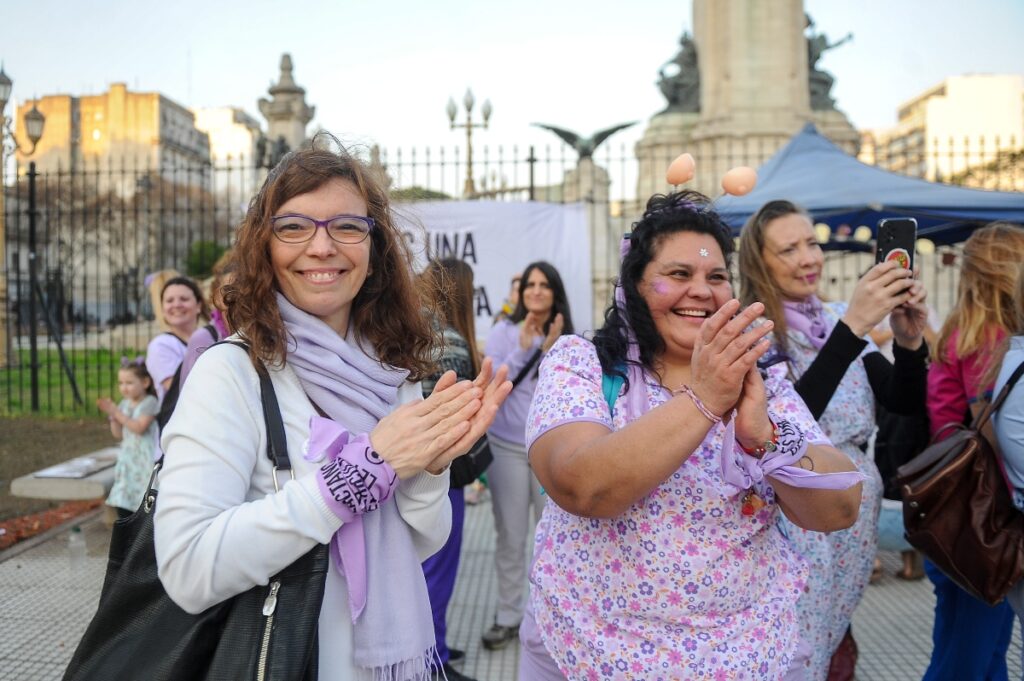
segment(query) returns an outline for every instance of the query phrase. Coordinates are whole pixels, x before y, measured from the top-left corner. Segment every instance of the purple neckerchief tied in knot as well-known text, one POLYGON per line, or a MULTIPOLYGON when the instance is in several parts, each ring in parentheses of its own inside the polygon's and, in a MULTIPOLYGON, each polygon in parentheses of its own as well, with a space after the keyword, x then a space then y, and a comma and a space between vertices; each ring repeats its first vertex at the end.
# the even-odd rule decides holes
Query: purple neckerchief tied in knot
POLYGON ((867 476, 859 472, 818 473, 795 465, 806 455, 809 444, 803 431, 790 421, 772 417, 778 432, 778 442, 775 450, 766 453, 760 458, 749 455, 736 445, 734 418, 726 426, 721 454, 722 471, 725 481, 741 489, 750 489, 763 486, 766 477, 770 476, 792 487, 822 489, 847 489, 858 483, 866 480, 867 476))
POLYGON ((830 332, 823 313, 823 306, 818 296, 812 295, 803 301, 783 301, 783 308, 785 320, 787 326, 800 332, 805 336, 816 350, 820 350, 825 343, 830 332))
POLYGON ((318 487, 328 506, 343 523, 332 539, 331 550, 337 566, 349 585, 349 603, 353 624, 366 606, 367 584, 366 549, 362 515, 377 510, 390 496, 397 484, 397 473, 373 450, 367 433, 354 436, 336 421, 313 415, 310 421, 310 436, 303 456, 307 461, 318 462, 326 458, 327 462, 319 470, 317 476, 318 487))

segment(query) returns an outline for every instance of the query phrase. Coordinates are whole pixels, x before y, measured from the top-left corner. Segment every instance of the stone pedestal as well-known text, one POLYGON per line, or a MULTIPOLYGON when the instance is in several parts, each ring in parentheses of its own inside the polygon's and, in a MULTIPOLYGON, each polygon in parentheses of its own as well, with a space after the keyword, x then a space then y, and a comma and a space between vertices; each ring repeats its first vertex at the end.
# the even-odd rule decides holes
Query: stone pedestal
POLYGON ((810 120, 816 124, 824 135, 852 154, 857 152, 859 136, 842 113, 835 110, 812 110, 808 77, 808 41, 804 34, 805 20, 803 0, 693 0, 694 36, 700 71, 700 113, 661 113, 652 118, 647 131, 635 148, 640 165, 637 187, 638 204, 654 193, 669 189, 663 177, 668 165, 680 152, 691 152, 696 162, 696 176, 687 186, 714 198, 721 194, 720 179, 730 168, 741 165, 757 167, 770 158, 810 120))
POLYGON ((669 164, 680 154, 684 152, 693 153, 690 147, 691 133, 699 117, 699 113, 673 112, 662 112, 652 117, 642 137, 635 145, 635 154, 638 160, 637 197, 640 208, 645 204, 647 199, 654 193, 665 193, 673 188, 666 183, 665 175, 669 164))
POLYGON ((846 152, 854 156, 858 155, 860 144, 860 135, 841 111, 833 110, 818 110, 812 111, 811 120, 822 134, 846 152))
POLYGON ((568 203, 582 202, 590 230, 593 308, 591 317, 595 328, 601 325, 604 309, 611 299, 613 282, 618 272, 618 240, 621 235, 614 232, 610 221, 609 198, 610 177, 607 171, 595 163, 591 157, 581 158, 576 168, 566 173, 561 187, 562 199, 568 203))
POLYGON ((740 165, 756 167, 769 158, 810 119, 806 41, 803 34, 804 13, 802 0, 732 0, 723 3, 712 0, 694 0, 694 35, 701 66, 701 114, 692 132, 691 145, 698 169, 693 188, 713 197, 721 194, 720 179, 728 169, 740 165))

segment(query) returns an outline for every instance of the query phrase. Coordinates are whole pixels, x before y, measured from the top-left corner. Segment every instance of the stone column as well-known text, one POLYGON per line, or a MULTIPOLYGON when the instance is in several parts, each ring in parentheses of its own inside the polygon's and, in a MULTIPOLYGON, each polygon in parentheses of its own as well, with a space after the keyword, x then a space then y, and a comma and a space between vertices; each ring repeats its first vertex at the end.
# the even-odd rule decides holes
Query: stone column
POLYGON ((637 195, 640 209, 651 195, 671 191, 672 187, 668 185, 665 176, 668 167, 677 156, 685 151, 692 151, 689 142, 693 128, 700 115, 694 112, 667 111, 655 115, 651 118, 642 138, 635 144, 635 152, 638 162, 637 195))
POLYGON ((731 0, 724 2, 693 0, 694 38, 701 60, 701 113, 691 135, 692 152, 697 160, 697 175, 693 187, 712 196, 720 194, 719 180, 726 170, 737 165, 757 166, 772 155, 811 117, 808 86, 807 47, 803 32, 805 18, 802 0, 731 0))
POLYGON ((580 159, 575 169, 566 173, 562 185, 562 198, 565 203, 582 202, 590 229, 592 305, 592 324, 595 329, 601 325, 605 306, 611 301, 613 279, 618 275, 618 235, 613 232, 610 217, 610 178, 608 172, 594 162, 592 157, 587 156, 580 159))

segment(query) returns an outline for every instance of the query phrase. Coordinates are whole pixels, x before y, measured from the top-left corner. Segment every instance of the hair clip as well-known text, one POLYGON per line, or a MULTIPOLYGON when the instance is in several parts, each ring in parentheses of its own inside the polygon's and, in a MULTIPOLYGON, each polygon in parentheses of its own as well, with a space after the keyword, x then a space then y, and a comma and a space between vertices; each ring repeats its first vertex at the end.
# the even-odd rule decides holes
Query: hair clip
POLYGON ((144 356, 140 355, 133 359, 123 355, 120 359, 120 368, 128 368, 132 366, 143 366, 145 362, 144 356))

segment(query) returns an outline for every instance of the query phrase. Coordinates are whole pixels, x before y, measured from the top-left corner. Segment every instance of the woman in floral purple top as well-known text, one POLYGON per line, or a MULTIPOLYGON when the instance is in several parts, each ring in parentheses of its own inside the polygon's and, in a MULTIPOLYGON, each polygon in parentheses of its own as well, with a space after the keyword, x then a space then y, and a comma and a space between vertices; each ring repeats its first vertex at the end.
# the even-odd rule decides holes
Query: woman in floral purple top
POLYGON ((550 497, 537 531, 529 606, 521 632, 520 679, 801 679, 808 651, 800 648, 794 606, 804 587, 807 568, 778 530, 776 519, 780 510, 802 527, 825 532, 849 526, 856 518, 862 478, 847 457, 832 448, 780 370, 759 371, 756 362, 765 353, 767 328, 747 328, 764 310, 759 303, 742 310, 732 295, 728 264, 734 246, 727 230, 701 194, 685 192, 654 197, 626 242, 617 297, 593 343, 578 337, 562 337, 546 356, 526 426, 531 466, 550 497))

